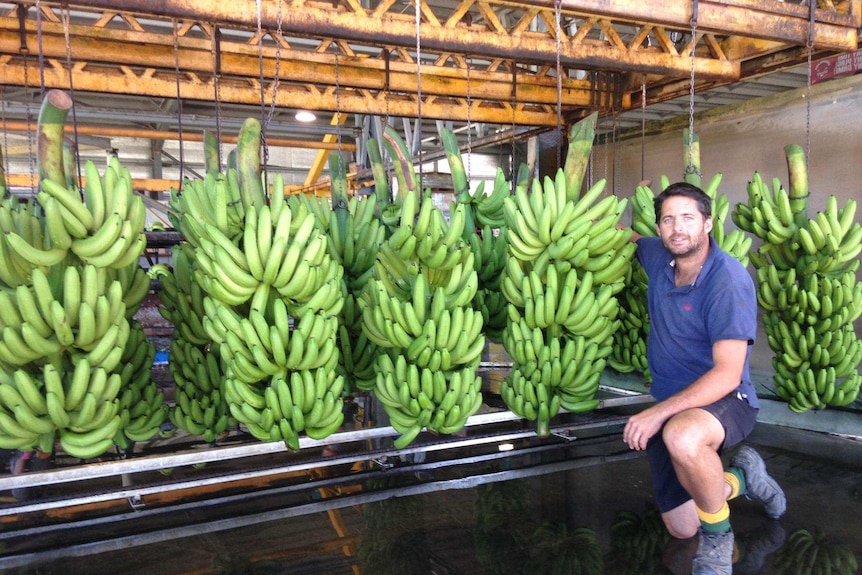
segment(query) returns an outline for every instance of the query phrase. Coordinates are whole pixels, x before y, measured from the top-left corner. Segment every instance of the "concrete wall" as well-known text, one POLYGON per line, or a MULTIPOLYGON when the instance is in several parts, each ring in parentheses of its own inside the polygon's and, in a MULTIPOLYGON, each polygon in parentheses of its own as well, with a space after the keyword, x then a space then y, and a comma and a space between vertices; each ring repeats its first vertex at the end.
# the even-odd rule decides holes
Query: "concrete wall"
MULTIPOLYGON (((717 172, 724 174, 720 190, 734 203, 745 200, 747 182, 757 170, 768 182, 775 175, 787 186, 788 178, 784 149, 787 144, 806 146, 806 88, 736 105, 718 108, 696 116, 694 126, 700 141, 702 175, 705 182, 717 172)), ((809 179, 812 196, 810 205, 816 210, 823 209, 827 195, 836 194, 840 206, 850 197, 862 199, 862 74, 813 85, 810 115, 810 142, 809 179)), ((608 170, 608 187, 621 196, 630 196, 641 177, 642 141, 644 148, 645 177, 653 180, 653 191, 658 191, 658 177, 665 173, 673 182, 682 178, 687 151, 682 130, 688 126, 686 122, 647 125, 647 137, 642 140, 638 129, 636 135, 617 143, 617 164, 608 170)), ((613 151, 600 146, 593 152, 596 158, 610 157, 613 163, 613 151)))

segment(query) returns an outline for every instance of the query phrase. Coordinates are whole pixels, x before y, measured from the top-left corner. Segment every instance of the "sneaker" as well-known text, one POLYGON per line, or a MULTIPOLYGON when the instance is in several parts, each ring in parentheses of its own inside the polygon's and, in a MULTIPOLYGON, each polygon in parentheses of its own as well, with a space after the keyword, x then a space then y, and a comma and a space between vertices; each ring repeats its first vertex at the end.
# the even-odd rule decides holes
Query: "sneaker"
POLYGON ((698 547, 692 562, 692 575, 732 575, 732 565, 734 536, 732 531, 715 533, 700 530, 698 547))
POLYGON ((776 520, 784 514, 786 507, 786 500, 784 492, 774 479, 769 476, 766 470, 764 461, 754 449, 748 446, 742 446, 733 458, 730 464, 743 470, 745 474, 746 489, 745 496, 764 504, 766 515, 776 520))

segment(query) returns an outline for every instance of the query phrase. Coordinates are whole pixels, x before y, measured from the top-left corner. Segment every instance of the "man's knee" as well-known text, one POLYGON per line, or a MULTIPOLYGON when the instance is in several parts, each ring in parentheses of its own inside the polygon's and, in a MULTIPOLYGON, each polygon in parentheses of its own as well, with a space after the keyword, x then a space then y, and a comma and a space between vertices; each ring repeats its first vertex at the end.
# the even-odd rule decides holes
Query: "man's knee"
POLYGON ((698 449, 702 444, 703 438, 697 426, 692 424, 689 418, 681 417, 673 417, 665 425, 662 431, 662 437, 667 448, 674 458, 683 457, 689 455, 694 457, 697 453, 698 449))
POLYGON ((662 513, 662 519, 671 536, 677 539, 687 539, 696 535, 700 524, 695 508, 694 502, 690 500, 678 507, 667 512, 662 513))

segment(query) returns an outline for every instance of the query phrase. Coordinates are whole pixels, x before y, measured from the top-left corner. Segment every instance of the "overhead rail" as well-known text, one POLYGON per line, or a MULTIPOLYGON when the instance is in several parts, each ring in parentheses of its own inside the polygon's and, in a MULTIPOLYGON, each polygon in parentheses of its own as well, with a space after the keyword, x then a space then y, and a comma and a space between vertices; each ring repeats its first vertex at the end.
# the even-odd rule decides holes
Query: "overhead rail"
POLYGON ((213 52, 217 56, 220 103, 259 105, 261 91, 272 90, 260 77, 271 78, 278 67, 280 83, 274 98, 277 107, 296 108, 313 104, 315 109, 351 113, 415 117, 420 106, 425 118, 508 124, 554 127, 558 119, 555 64, 558 55, 562 66, 563 115, 573 119, 591 112, 590 82, 582 72, 599 69, 623 74, 622 110, 638 107, 644 81, 650 103, 678 96, 673 86, 686 79, 693 65, 699 90, 734 83, 763 74, 762 68, 790 67, 806 61, 805 47, 811 34, 816 58, 857 50, 861 0, 820 1, 811 32, 808 7, 776 0, 699 0, 694 63, 690 57, 691 0, 624 0, 562 1, 561 38, 557 42, 553 1, 465 0, 430 4, 421 0, 421 95, 417 93, 415 50, 418 29, 411 14, 395 1, 378 2, 372 7, 346 0, 327 1, 261 0, 261 37, 255 3, 226 3, 215 0, 90 0, 78 3, 40 2, 42 14, 38 20, 32 4, 0 3, 0 82, 9 85, 37 87, 42 73, 47 88, 68 88, 67 46, 72 57, 75 90, 173 99, 177 94, 175 63, 179 64, 181 98, 212 101, 214 90, 213 52), (68 5, 71 11, 68 47, 60 14, 68 5), (336 58, 339 69, 339 96, 334 91, 336 58), (177 59, 174 50, 174 22, 178 22, 177 59), (37 67, 39 55, 47 65, 40 71, 37 67))

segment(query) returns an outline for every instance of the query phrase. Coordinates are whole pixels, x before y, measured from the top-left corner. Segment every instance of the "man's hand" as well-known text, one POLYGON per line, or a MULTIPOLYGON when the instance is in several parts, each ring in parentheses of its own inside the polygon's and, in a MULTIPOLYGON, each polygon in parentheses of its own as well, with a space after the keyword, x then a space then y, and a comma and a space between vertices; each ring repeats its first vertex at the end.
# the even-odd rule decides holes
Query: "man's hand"
POLYGON ((650 438, 660 431, 661 427, 668 418, 664 411, 660 405, 655 405, 639 413, 632 416, 625 425, 623 433, 623 440, 631 449, 639 451, 645 449, 650 438))

